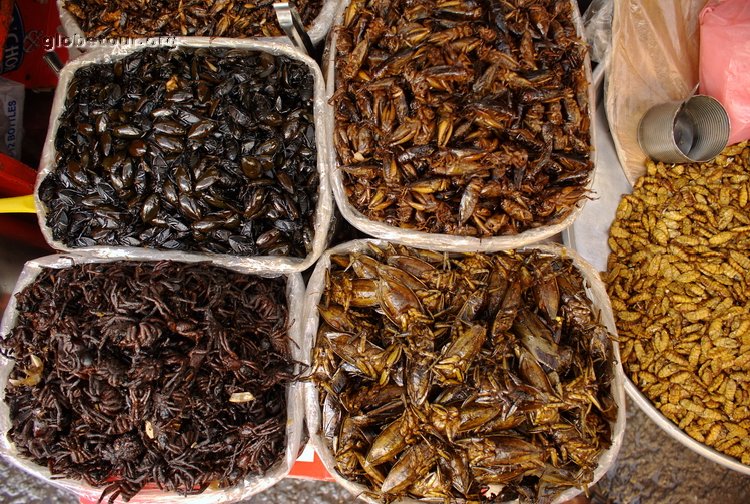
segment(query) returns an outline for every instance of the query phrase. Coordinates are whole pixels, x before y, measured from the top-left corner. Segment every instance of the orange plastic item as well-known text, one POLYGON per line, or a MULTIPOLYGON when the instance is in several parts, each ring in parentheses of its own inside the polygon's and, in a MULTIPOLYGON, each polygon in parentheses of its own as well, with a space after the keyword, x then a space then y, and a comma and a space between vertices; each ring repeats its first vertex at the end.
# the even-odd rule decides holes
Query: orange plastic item
POLYGON ((4 154, 0 153, 0 197, 22 196, 34 193, 34 186, 37 172, 30 167, 11 157, 4 154))
POLYGON ((289 477, 305 479, 328 481, 334 481, 333 478, 325 468, 317 453, 313 450, 312 445, 308 444, 305 448, 293 467, 290 472, 289 477))
POLYGON ((0 0, 0 39, 3 43, 3 54, 0 63, 0 73, 4 77, 24 84, 27 88, 38 89, 54 88, 57 83, 57 76, 41 58, 50 50, 54 50, 64 63, 68 58, 67 48, 53 48, 60 24, 56 2, 48 0, 19 0, 15 2, 0 0))
MULTIPOLYGON (((12 197, 33 194, 36 175, 36 171, 12 157, 0 153, 0 197, 12 197)), ((0 215, 0 237, 29 245, 48 251, 52 250, 46 243, 39 229, 37 219, 33 216, 7 215, 0 215)))

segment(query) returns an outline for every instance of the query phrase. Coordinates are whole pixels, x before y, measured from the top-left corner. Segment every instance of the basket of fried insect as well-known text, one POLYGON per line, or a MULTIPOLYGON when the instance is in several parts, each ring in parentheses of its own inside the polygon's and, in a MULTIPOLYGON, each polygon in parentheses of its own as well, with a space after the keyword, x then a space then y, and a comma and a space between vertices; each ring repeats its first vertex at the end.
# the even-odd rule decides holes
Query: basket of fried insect
POLYGON ((326 467, 340 484, 367 502, 415 501, 470 502, 492 499, 503 501, 561 502, 576 496, 603 476, 616 458, 625 428, 625 409, 622 373, 611 310, 604 286, 592 268, 575 254, 559 246, 543 245, 491 254, 438 252, 417 249, 378 240, 355 240, 325 252, 309 282, 306 303, 306 344, 311 366, 310 383, 305 393, 308 425, 312 441, 326 467))
POLYGON ((595 161, 593 117, 594 102, 590 65, 576 1, 536 2, 526 8, 515 7, 512 2, 462 3, 433 0, 417 3, 399 0, 384 7, 374 0, 341 3, 324 58, 327 93, 333 110, 327 124, 333 137, 330 163, 333 194, 344 219, 372 237, 439 250, 488 251, 516 248, 548 238, 568 227, 580 212, 591 191, 595 161))
POLYGON ((270 270, 254 274, 210 264, 170 261, 158 256, 149 261, 127 261, 59 254, 27 262, 2 320, 0 350, 0 454, 23 471, 88 501, 216 503, 240 501, 273 485, 287 475, 300 450, 304 409, 302 390, 295 378, 300 371, 300 323, 304 286, 299 274, 280 275, 270 270))
POLYGON ((313 264, 326 248, 333 207, 327 172, 327 139, 323 117, 326 107, 322 74, 314 61, 288 45, 270 42, 184 37, 154 47, 133 45, 92 51, 70 63, 62 70, 36 186, 36 202, 40 226, 48 243, 57 250, 89 253, 105 257, 148 258, 155 249, 187 257, 246 267, 276 268, 280 272, 302 271, 313 264))
MULTIPOLYGON (((289 44, 278 22, 271 1, 262 3, 219 1, 183 3, 179 5, 153 0, 135 3, 119 1, 111 2, 98 2, 90 0, 56 0, 62 26, 74 47, 82 49, 92 48, 146 38, 166 38, 178 36, 194 36, 262 39, 289 44)), ((336 0, 297 0, 294 4, 298 11, 303 25, 314 44, 319 44, 326 36, 330 29, 337 4, 336 0)))

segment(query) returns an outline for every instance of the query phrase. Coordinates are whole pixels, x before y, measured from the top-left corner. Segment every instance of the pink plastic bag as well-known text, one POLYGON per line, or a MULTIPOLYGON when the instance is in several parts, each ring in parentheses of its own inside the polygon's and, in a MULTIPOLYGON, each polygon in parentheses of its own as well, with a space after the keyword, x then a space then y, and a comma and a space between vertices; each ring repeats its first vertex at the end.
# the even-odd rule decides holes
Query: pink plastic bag
POLYGON ((750 0, 712 0, 705 6, 700 15, 700 93, 712 96, 721 102, 729 114, 731 128, 729 144, 733 144, 750 138, 750 0))

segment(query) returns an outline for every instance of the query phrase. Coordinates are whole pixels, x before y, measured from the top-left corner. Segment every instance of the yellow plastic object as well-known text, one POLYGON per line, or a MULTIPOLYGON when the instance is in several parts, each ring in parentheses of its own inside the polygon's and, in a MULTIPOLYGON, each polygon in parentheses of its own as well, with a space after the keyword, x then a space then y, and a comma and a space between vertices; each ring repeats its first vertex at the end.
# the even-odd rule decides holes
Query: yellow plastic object
POLYGON ((36 213, 36 209, 33 195, 24 196, 5 198, 0 198, 0 213, 36 213))

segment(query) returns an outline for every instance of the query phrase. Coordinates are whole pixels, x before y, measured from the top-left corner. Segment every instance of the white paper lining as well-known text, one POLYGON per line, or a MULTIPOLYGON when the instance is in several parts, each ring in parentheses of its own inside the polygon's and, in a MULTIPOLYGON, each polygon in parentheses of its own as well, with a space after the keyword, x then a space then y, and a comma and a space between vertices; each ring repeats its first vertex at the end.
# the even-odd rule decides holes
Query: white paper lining
MULTIPOLYGON (((368 250, 368 242, 380 246, 385 244, 385 240, 354 240, 329 249, 320 259, 308 283, 304 312, 304 351, 306 355, 305 364, 312 365, 312 350, 315 344, 319 322, 318 305, 325 286, 325 274, 330 267, 331 255, 344 255, 356 252, 364 252, 368 250)), ((337 471, 333 453, 321 432, 322 414, 317 387, 312 383, 306 383, 305 388, 305 406, 308 431, 313 445, 325 467, 337 482, 359 498, 371 504, 379 504, 379 501, 363 494, 367 489, 364 485, 349 481, 337 471)), ((583 260, 575 251, 553 244, 525 246, 522 250, 536 249, 548 254, 570 258, 585 280, 588 287, 586 293, 600 313, 600 320, 613 336, 617 335, 612 309, 605 287, 596 270, 583 260)), ((614 462, 622 444, 626 424, 624 384, 624 374, 622 369, 618 344, 613 339, 611 365, 614 378, 612 384, 612 395, 618 407, 617 419, 612 426, 612 443, 609 449, 602 452, 590 486, 594 485, 604 475, 614 462)), ((562 503, 581 493, 579 488, 570 488, 561 494, 554 502, 562 503)), ((394 502, 402 504, 421 502, 433 502, 428 500, 401 499, 394 502)))
POLYGON ((52 107, 51 118, 43 151, 35 189, 35 201, 40 228, 49 245, 58 250, 109 258, 148 259, 154 257, 156 251, 160 256, 177 260, 208 261, 218 265, 264 270, 272 269, 280 273, 300 272, 312 266, 327 247, 329 230, 333 216, 333 204, 328 176, 329 144, 331 137, 328 133, 324 118, 328 113, 329 106, 325 98, 323 78, 318 65, 309 57, 302 54, 290 45, 274 42, 265 42, 243 39, 213 39, 202 37, 174 38, 175 47, 206 47, 243 49, 266 52, 278 56, 284 56, 305 63, 314 77, 314 111, 317 154, 317 168, 319 176, 318 200, 315 212, 313 250, 304 258, 294 258, 270 256, 246 257, 196 252, 159 250, 142 247, 124 247, 100 246, 72 248, 53 238, 51 229, 47 225, 47 206, 39 199, 38 192, 42 180, 56 168, 55 139, 66 100, 67 91, 75 72, 81 68, 98 63, 109 63, 148 47, 174 47, 170 45, 118 46, 94 50, 67 64, 61 72, 52 107))
MULTIPOLYGON (((480 251, 485 252, 516 248, 541 241, 561 232, 573 223, 584 207, 587 198, 582 198, 568 216, 559 223, 526 230, 516 235, 489 237, 483 238, 424 232, 401 228, 370 219, 363 214, 350 203, 345 191, 342 171, 338 167, 335 147, 332 140, 335 129, 334 108, 329 108, 326 120, 331 138, 329 154, 330 158, 329 162, 332 191, 338 207, 342 215, 348 222, 361 231, 371 236, 407 245, 445 251, 480 251)), ((341 0, 334 19, 334 27, 328 40, 323 62, 323 70, 326 77, 327 95, 329 102, 335 92, 336 28, 341 25, 344 11, 349 4, 349 0, 341 0)), ((594 87, 592 81, 590 58, 587 51, 584 62, 584 68, 589 87, 589 107, 591 146, 596 145, 594 120, 596 120, 594 87)), ((579 37, 583 39, 583 27, 576 0, 571 0, 573 19, 579 37)), ((586 188, 591 191, 595 170, 593 169, 586 188)), ((590 155, 594 168, 597 162, 595 149, 590 155)))
MULTIPOLYGON (((304 408, 303 385, 296 382, 288 385, 286 393, 287 406, 286 445, 284 456, 262 476, 247 477, 242 483, 230 488, 218 490, 208 489, 201 494, 185 496, 172 492, 167 492, 157 489, 143 489, 129 502, 133 504, 145 503, 174 504, 197 504, 228 503, 245 499, 274 485, 288 474, 299 453, 303 428, 304 408)), ((72 492, 77 496, 96 502, 104 488, 94 488, 82 481, 66 478, 52 477, 48 469, 20 456, 14 445, 6 436, 11 424, 8 406, 5 402, 5 391, 14 363, 0 355, 0 454, 23 471, 59 488, 72 492)), ((299 272, 282 275, 272 269, 250 268, 223 265, 227 269, 245 274, 253 274, 265 277, 286 277, 286 292, 290 325, 288 332, 292 358, 299 363, 304 361, 301 319, 305 294, 304 283, 299 272)), ((28 262, 21 273, 0 324, 0 337, 5 338, 15 325, 18 314, 16 308, 16 294, 32 283, 44 268, 62 269, 78 264, 117 262, 112 259, 74 254, 48 256, 28 262)), ((150 261, 163 260, 165 257, 151 257, 150 261)), ((298 364, 295 371, 300 372, 301 368, 298 364)), ((117 503, 124 502, 118 496, 117 503)))

